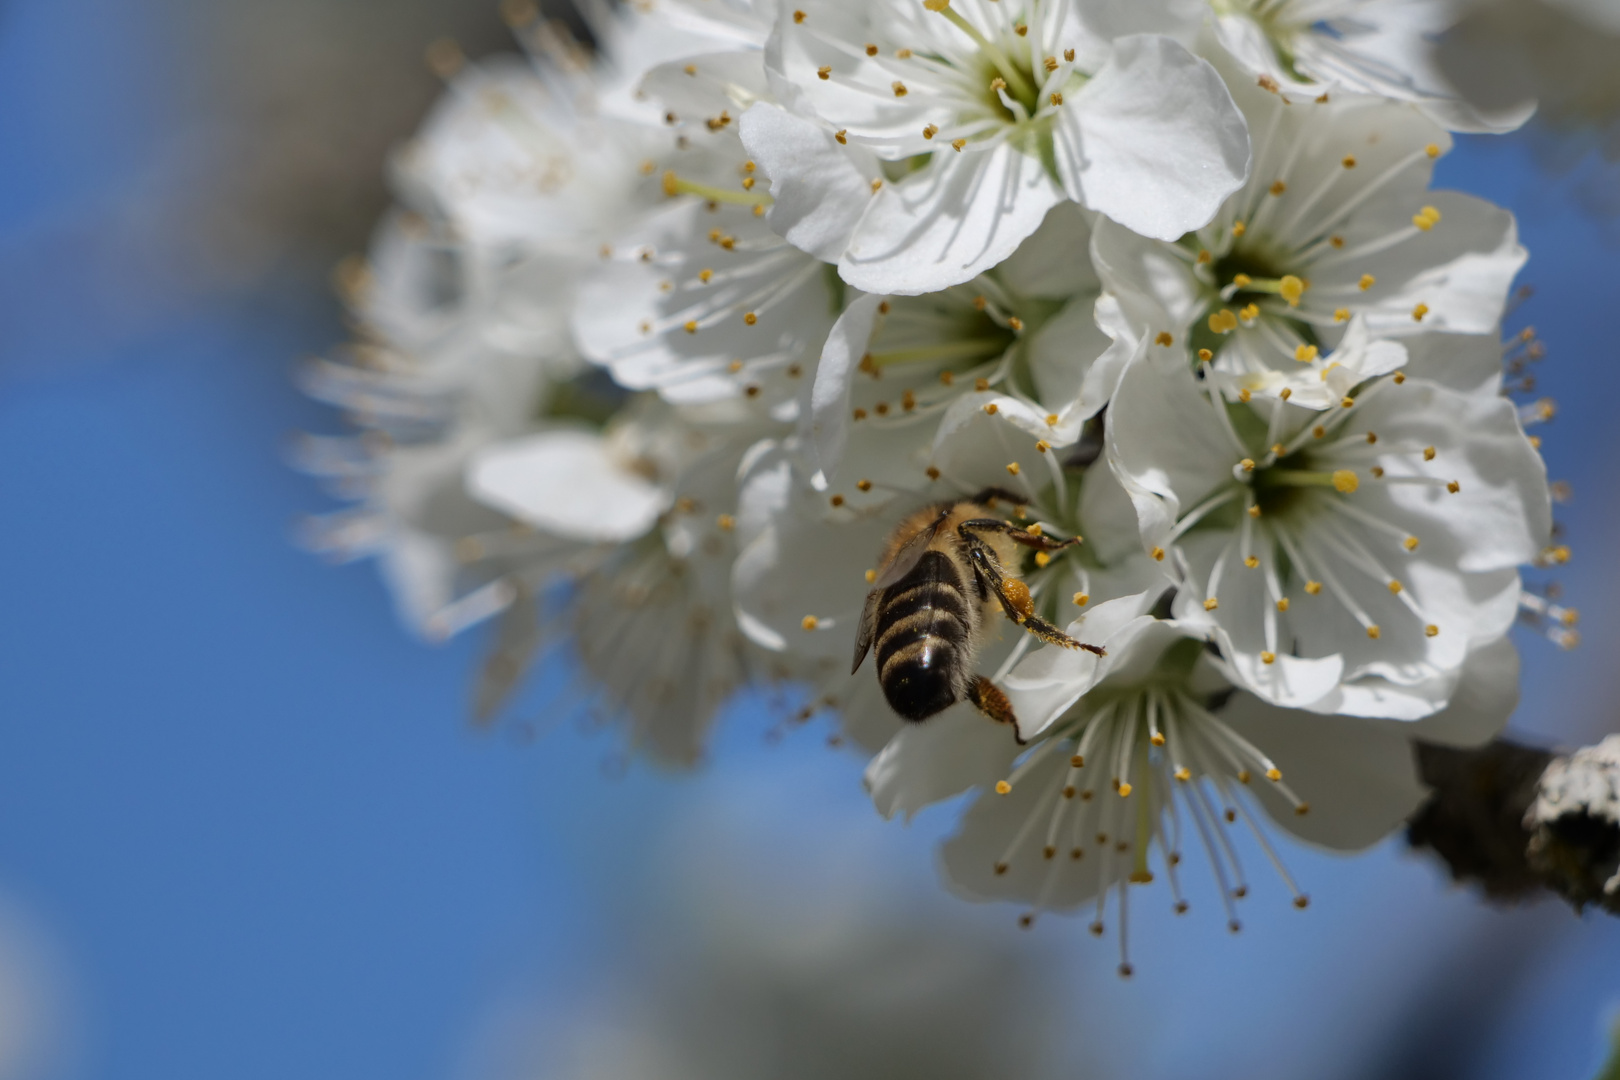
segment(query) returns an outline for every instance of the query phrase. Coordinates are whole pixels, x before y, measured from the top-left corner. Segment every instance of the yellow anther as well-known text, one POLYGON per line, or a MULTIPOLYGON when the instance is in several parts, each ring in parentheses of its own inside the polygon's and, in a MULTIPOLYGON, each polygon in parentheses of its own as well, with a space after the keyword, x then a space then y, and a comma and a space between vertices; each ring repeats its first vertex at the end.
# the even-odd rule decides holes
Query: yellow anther
POLYGON ((1150 556, 1156 561, 1163 561, 1165 554, 1164 548, 1156 546, 1151 549, 1150 556))
POLYGON ((1076 606, 1083 607, 1089 603, 1089 594, 1084 591, 1073 593, 1072 601, 1076 606))
POLYGON ((1420 540, 1415 536, 1407 536, 1403 542, 1403 546, 1408 552, 1415 551, 1419 546, 1420 540))
POLYGON ((1059 62, 1055 56, 1048 56, 1043 59, 1043 67, 1049 73, 1054 71, 1060 66, 1059 62))
POLYGON ((1279 283, 1278 292, 1291 307, 1297 307, 1306 288, 1304 281, 1300 278, 1292 274, 1283 276, 1279 283))
POLYGON ((1391 594, 1398 595, 1403 591, 1403 585, 1399 580, 1391 579, 1387 586, 1391 594))
POLYGON ((835 140, 842 145, 847 145, 847 129, 841 129, 834 134, 835 140))
POLYGON ((796 24, 802 24, 806 18, 806 13, 801 10, 795 10, 793 13, 793 19, 796 24))
POLYGON ((1010 475, 1017 476, 1020 472, 1020 466, 1018 462, 1007 463, 1005 468, 1010 475))
POLYGON ((683 325, 683 329, 690 334, 695 334, 698 329, 698 323, 694 320, 689 320, 683 325))
POLYGON ((1342 249, 1345 244, 1345 238, 1341 235, 1335 234, 1329 237, 1329 242, 1332 247, 1336 249, 1342 249))
POLYGON ((1437 451, 1433 445, 1426 447, 1423 451, 1423 457, 1425 461, 1431 461, 1435 458, 1437 451))
POLYGON ((1009 327, 1016 332, 1020 332, 1023 328, 1023 321, 1019 318, 1015 316, 1008 316, 1008 323, 1009 327))
POLYGON ((1439 157, 1441 153, 1441 147, 1435 143, 1430 143, 1425 148, 1425 153, 1431 160, 1439 157))
POLYGON ((1366 632, 1369 639, 1375 640, 1379 639, 1381 635, 1381 631, 1379 625, 1373 624, 1366 627, 1366 632))
POLYGON ((954 381, 954 373, 948 370, 940 372, 939 380, 943 386, 951 386, 954 381))
POLYGON ((801 621, 802 628, 806 631, 813 631, 817 629, 819 624, 818 618, 813 615, 806 615, 801 621))
POLYGON ((1064 51, 1064 58, 1066 62, 1073 62, 1075 58, 1075 51, 1072 47, 1064 51))
POLYGON ((1316 359, 1319 354, 1319 347, 1314 345, 1301 344, 1296 347, 1294 355, 1297 362, 1307 363, 1316 359))
POLYGON ((1260 505, 1258 503, 1248 506, 1247 513, 1251 518, 1258 519, 1262 513, 1260 505))
POLYGON ((1054 413, 1050 413, 1046 415, 1045 420, 1046 424, 1050 427, 1055 427, 1059 421, 1059 415, 1054 413))
POLYGON ((1376 278, 1370 274, 1362 274, 1358 282, 1358 285, 1361 291, 1366 291, 1372 288, 1376 282, 1376 278))
POLYGON ((983 406, 983 411, 988 415, 994 415, 999 411, 996 403, 992 402, 983 406))
POLYGON ((1203 602, 1203 606, 1206 611, 1212 611, 1218 609, 1218 598, 1210 597, 1203 602))
POLYGON ((1348 155, 1341 160, 1341 164, 1344 168, 1349 169, 1355 168, 1357 164, 1357 159, 1352 155, 1348 155))
POLYGON ((1228 309, 1223 309, 1210 315, 1208 319, 1209 329, 1213 332, 1221 334, 1229 333, 1237 328, 1238 324, 1237 316, 1228 309))
POLYGON ((1355 402, 1353 397, 1347 396, 1342 398, 1340 403, 1342 408, 1350 408, 1354 406, 1355 402))
POLYGON ((707 283, 713 278, 713 269, 705 268, 700 271, 698 275, 700 282, 707 283))
POLYGON ((1326 433, 1326 429, 1323 425, 1317 424, 1312 429, 1312 436, 1319 439, 1324 437, 1326 433))
POLYGON ((950 144, 954 151, 961 152, 968 141, 964 138, 958 138, 953 140, 952 140, 950 144))
POLYGON ((1285 387, 1279 391, 1279 396, 1283 401, 1287 401, 1292 396, 1292 392, 1291 388, 1285 387))
POLYGON ((1049 95, 1049 103, 1053 106, 1061 106, 1063 103, 1063 96, 1061 92, 1054 92, 1049 95))
POLYGON ((1287 184, 1280 179, 1273 182, 1268 189, 1273 196, 1280 196, 1287 191, 1287 184))
POLYGON ((1281 772, 1274 767, 1267 770, 1266 777, 1270 782, 1280 782, 1282 778, 1281 772))
POLYGON ((1359 479, 1354 471, 1346 469, 1333 471, 1331 478, 1334 488, 1342 494, 1350 494, 1356 492, 1359 486, 1359 479))
POLYGON ((1168 331, 1160 331, 1155 338, 1155 344, 1164 347, 1170 347, 1173 343, 1173 337, 1168 331))
POLYGON ((1439 631, 1438 625, 1433 624, 1427 624, 1424 629, 1425 636, 1430 637, 1438 636, 1439 631))
POLYGON ((1005 780, 999 780, 995 786, 995 790, 998 795, 1005 795, 1011 792, 1011 785, 1005 780))
POLYGON ((940 470, 933 466, 929 466, 925 471, 931 481, 937 481, 941 475, 940 470))
POLYGON ((1251 458, 1244 458, 1239 462, 1240 466, 1244 472, 1252 472, 1255 467, 1255 461, 1251 458))
POLYGON ((1288 612, 1290 603, 1289 598, 1283 597, 1276 602, 1276 607, 1279 612, 1288 612))
POLYGON ((903 82, 897 80, 891 83, 892 90, 895 97, 903 97, 907 95, 908 91, 903 82))
POLYGON ((1239 392, 1239 398, 1242 403, 1247 403, 1251 400, 1252 392, 1247 388, 1241 388, 1239 392))
POLYGON ((875 569, 869 569, 864 572, 864 577, 867 583, 870 584, 874 583, 877 577, 877 573, 875 569))
POLYGON ((1402 371, 1397 371, 1392 375, 1393 382, 1397 385, 1403 384, 1406 380, 1406 375, 1402 371))
POLYGON ((864 493, 870 491, 873 485, 871 481, 867 479, 862 479, 857 482, 857 489, 864 493))
POLYGON ((1050 444, 1044 440, 1037 440, 1036 444, 1036 448, 1039 453, 1046 453, 1050 448, 1050 444))
POLYGON ((717 516, 717 524, 720 529, 726 531, 730 531, 734 528, 736 523, 735 519, 732 515, 723 513, 717 516))
POLYGON ((830 505, 835 508, 843 506, 845 501, 844 497, 840 494, 835 494, 829 498, 830 505))
POLYGON ((1161 747, 1166 744, 1166 740, 1163 734, 1159 732, 1153 732, 1150 737, 1150 741, 1154 746, 1161 747))
POLYGON ((1189 780, 1191 775, 1189 770, 1184 766, 1175 768, 1174 777, 1179 781, 1185 782, 1189 780))
POLYGON ((1132 785, 1127 782, 1121 782, 1117 791, 1122 798, 1129 796, 1133 790, 1132 785))
POLYGON ((992 93, 1007 89, 1007 82, 1002 78, 998 76, 991 80, 989 87, 992 93))
POLYGON ((831 68, 830 66, 822 66, 817 68, 817 76, 822 80, 830 80, 831 68))
POLYGON ((930 123, 924 127, 922 131, 923 137, 927 140, 932 140, 939 130, 937 126, 930 123))
POLYGON ((1420 323, 1430 310, 1426 304, 1420 302, 1414 308, 1412 312, 1412 318, 1420 323))
POLYGON ((1039 537, 1045 533, 1040 523, 1036 522, 1029 525, 1025 531, 1031 535, 1039 537))
POLYGON ((1305 585, 1305 591, 1312 596, 1320 594, 1323 585, 1317 581, 1307 581, 1305 585))
POLYGON ((1242 320, 1251 322, 1258 318, 1260 314, 1260 309, 1256 303, 1251 302, 1240 310, 1239 315, 1242 320))
POLYGON ((1022 22, 1015 23, 1014 30, 1018 36, 1026 36, 1028 32, 1028 25, 1022 22))
POLYGON ((1246 224, 1242 221, 1236 221, 1231 228, 1231 233, 1234 238, 1240 238, 1246 233, 1246 224))
POLYGON ((758 321, 758 317, 756 313, 752 312, 748 312, 744 314, 744 321, 746 325, 751 326, 756 325, 758 321))
POLYGON ((975 378, 975 391, 980 393, 988 391, 990 384, 988 378, 975 378))
POLYGON ((879 51, 879 47, 874 43, 868 43, 865 47, 866 56, 876 56, 879 51))
POLYGON ((1200 348, 1197 354, 1199 360, 1206 363, 1211 361, 1213 357, 1213 352, 1207 348, 1200 348))
POLYGON ((1259 564, 1258 556, 1250 555, 1244 558, 1243 562, 1245 567, 1251 569, 1257 568, 1259 564))
POLYGON ((1037 552, 1034 557, 1037 568, 1044 568, 1051 562, 1051 555, 1046 552, 1037 552))
POLYGON ((1279 442, 1272 445, 1270 448, 1271 453, 1276 456, 1279 457, 1283 456, 1286 448, 1283 444, 1279 442))
POLYGON ((1351 311, 1347 308, 1341 307, 1334 310, 1334 321, 1337 323, 1347 322, 1351 317, 1351 311))
POLYGON ((1249 275, 1242 273, 1234 274, 1231 284, 1235 287, 1239 289, 1245 288, 1252 283, 1252 279, 1249 275))
POLYGON ((907 48, 896 49, 895 57, 899 59, 909 59, 912 55, 912 49, 907 48))

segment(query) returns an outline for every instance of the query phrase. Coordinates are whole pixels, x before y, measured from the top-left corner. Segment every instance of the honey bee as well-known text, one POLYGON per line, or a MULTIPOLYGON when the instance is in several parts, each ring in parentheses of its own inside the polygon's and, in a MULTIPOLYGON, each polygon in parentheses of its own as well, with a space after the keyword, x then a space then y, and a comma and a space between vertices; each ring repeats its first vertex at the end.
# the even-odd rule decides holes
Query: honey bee
POLYGON ((996 498, 1018 501, 1006 492, 990 489, 970 499, 933 504, 907 517, 889 538, 878 576, 867 596, 857 633, 852 674, 875 644, 878 679, 889 705, 906 721, 921 722, 964 699, 998 723, 1015 724, 1016 718, 1006 695, 988 678, 971 670, 997 603, 1008 618, 1044 642, 1104 655, 1103 648, 1076 641, 1035 613, 1029 587, 1005 567, 1016 566, 1019 546, 1051 553, 1079 543, 1079 539, 1055 540, 992 515, 996 498))

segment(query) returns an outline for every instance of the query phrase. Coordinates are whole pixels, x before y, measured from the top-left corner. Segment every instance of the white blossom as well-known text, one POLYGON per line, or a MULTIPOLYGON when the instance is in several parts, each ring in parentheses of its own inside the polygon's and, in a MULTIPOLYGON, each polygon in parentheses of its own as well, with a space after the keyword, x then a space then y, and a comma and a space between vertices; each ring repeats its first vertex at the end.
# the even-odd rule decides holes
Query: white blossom
MULTIPOLYGON (((824 124, 838 142, 864 148, 890 164, 863 208, 857 191, 829 187, 821 194, 859 217, 838 260, 840 274, 854 287, 873 292, 918 294, 958 284, 1004 260, 1059 201, 1070 198, 1147 234, 1169 240, 1204 222, 1247 173, 1248 145, 1242 122, 1213 68, 1169 37, 1146 33, 1111 5, 1083 0, 1036 0, 1025 9, 986 0, 930 0, 924 4, 825 0, 780 12, 766 54, 782 105, 824 124)), ((798 182, 800 161, 785 161, 778 181, 798 182)), ((1181 23, 1165 15, 1162 29, 1179 30, 1181 23)))

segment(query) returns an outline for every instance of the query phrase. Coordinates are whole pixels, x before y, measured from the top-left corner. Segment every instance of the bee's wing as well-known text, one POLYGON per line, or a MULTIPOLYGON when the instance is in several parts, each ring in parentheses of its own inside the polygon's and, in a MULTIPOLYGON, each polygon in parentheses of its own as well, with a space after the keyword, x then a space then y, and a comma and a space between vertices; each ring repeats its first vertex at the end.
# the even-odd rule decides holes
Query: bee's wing
POLYGON ((936 537, 951 511, 951 507, 945 507, 931 525, 918 531, 896 552, 874 582, 874 591, 880 591, 898 582, 915 567, 936 537))
POLYGON ((875 629, 876 608, 883 589, 873 588, 868 592, 863 608, 857 630, 854 657, 851 670, 852 674, 859 669, 870 647, 875 629))

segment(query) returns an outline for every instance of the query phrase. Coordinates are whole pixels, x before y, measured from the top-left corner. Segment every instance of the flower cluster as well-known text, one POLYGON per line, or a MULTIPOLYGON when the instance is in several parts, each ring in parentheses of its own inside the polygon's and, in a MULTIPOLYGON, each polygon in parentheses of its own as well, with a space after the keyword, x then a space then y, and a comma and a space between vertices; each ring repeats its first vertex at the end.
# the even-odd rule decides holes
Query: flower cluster
MULTIPOLYGON (((659 0, 593 23, 591 51, 522 2, 505 8, 527 58, 471 64, 447 44, 433 53, 450 89, 395 165, 400 207, 382 224, 369 260, 343 276, 360 337, 344 355, 309 368, 310 389, 351 412, 360 436, 302 443, 302 459, 357 504, 310 529, 323 551, 379 558, 408 621, 431 637, 495 618, 495 649, 477 685, 479 714, 494 715, 546 641, 571 642, 589 698, 635 750, 672 764, 697 761, 716 712, 740 686, 792 686, 871 757, 866 785, 885 816, 975 791, 943 862, 954 890, 1047 911, 1091 907, 1099 934, 1112 897, 1122 931, 1132 885, 1164 877, 1179 911, 1183 852, 1201 849, 1233 930, 1248 885, 1229 828, 1242 820, 1305 907, 1261 819, 1317 844, 1355 850, 1389 833, 1421 800, 1412 743, 1479 744, 1498 733, 1517 699, 1517 658, 1507 633, 1524 608, 1562 635, 1574 613, 1521 588, 1520 568, 1568 555, 1552 541, 1549 482, 1526 424, 1547 410, 1508 397, 1501 324, 1524 253, 1506 210, 1430 183, 1455 131, 1507 131, 1525 116, 1480 114, 1419 59, 1444 7, 1427 2, 988 0, 659 0)), ((1517 337, 1506 346, 1510 370, 1533 347, 1517 337)))

